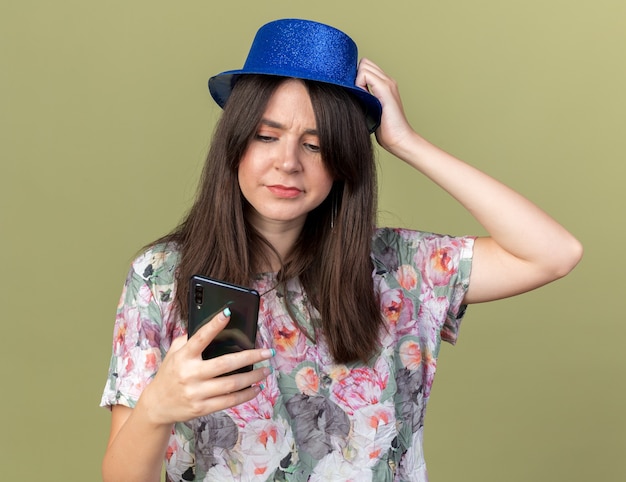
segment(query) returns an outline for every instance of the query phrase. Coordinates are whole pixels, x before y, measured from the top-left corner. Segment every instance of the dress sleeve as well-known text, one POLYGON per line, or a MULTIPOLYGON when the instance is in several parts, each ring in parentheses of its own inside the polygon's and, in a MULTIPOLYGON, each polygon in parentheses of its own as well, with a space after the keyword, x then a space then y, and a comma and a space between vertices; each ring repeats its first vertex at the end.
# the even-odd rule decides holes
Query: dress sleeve
POLYGON ((455 264, 456 268, 456 273, 451 280, 449 298, 450 302, 448 312, 441 331, 441 339, 454 345, 456 343, 461 322, 466 312, 467 305, 462 303, 469 286, 469 282, 475 237, 465 237, 463 238, 456 238, 458 245, 455 264))
POLYGON ((175 322, 172 316, 174 282, 173 271, 166 264, 167 254, 149 250, 134 261, 125 282, 117 309, 113 334, 112 353, 107 380, 100 404, 103 408, 118 404, 133 408, 142 392, 153 378, 174 337, 181 333, 180 324, 175 322))
POLYGON ((379 286, 383 297, 383 310, 389 310, 395 317, 394 322, 400 335, 410 334, 422 337, 426 326, 433 336, 431 342, 438 347, 439 339, 455 344, 460 324, 466 309, 463 300, 469 285, 474 243, 475 237, 456 237, 412 230, 383 228, 378 230, 373 247, 373 251, 376 275, 384 274, 385 281, 379 286), (402 313, 396 311, 401 307, 402 313))

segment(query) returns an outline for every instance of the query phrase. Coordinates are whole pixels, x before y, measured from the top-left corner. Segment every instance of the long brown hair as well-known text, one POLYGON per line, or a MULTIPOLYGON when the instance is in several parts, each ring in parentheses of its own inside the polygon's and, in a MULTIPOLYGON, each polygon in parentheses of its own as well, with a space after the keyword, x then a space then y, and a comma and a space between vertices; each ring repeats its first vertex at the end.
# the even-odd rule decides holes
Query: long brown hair
MULTIPOLYGON (((298 277, 311 303, 321 314, 321 331, 336 362, 343 363, 368 360, 377 347, 382 318, 372 282, 371 242, 375 221, 377 192, 375 163, 372 144, 362 109, 357 101, 342 88, 320 83, 305 81, 316 117, 322 159, 334 181, 330 194, 320 205, 308 214, 303 228, 290 254, 284 259, 278 277, 279 283, 298 277)), ((237 178, 238 165, 249 143, 255 135, 269 98, 285 79, 276 76, 242 76, 236 83, 217 126, 200 181, 196 199, 188 214, 174 231, 153 243, 174 242, 181 256, 176 275, 177 285, 176 304, 184 320, 188 315, 187 292, 190 276, 199 273, 243 285, 249 285, 259 267, 268 264, 270 252, 276 254, 272 246, 245 218, 247 202, 240 191, 237 178)))

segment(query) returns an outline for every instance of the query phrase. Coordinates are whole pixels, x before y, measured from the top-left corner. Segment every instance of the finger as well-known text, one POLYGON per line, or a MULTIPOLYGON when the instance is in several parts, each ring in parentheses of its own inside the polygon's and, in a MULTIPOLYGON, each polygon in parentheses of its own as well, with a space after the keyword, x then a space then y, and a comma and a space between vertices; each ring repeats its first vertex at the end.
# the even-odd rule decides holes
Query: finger
POLYGON ((357 86, 371 93, 382 101, 380 97, 384 95, 382 89, 385 85, 391 84, 392 80, 381 70, 373 64, 365 62, 364 64, 363 61, 360 65, 355 82, 357 86))
POLYGON ((377 65, 369 60, 370 59, 363 58, 359 63, 357 71, 357 78, 359 74, 363 75, 367 75, 374 76, 378 78, 383 79, 387 77, 384 71, 377 65))
POLYGON ((244 389, 208 399, 205 403, 202 413, 212 413, 236 406, 251 400, 257 396, 262 391, 263 387, 256 385, 244 389))
POLYGON ((367 80, 367 76, 366 72, 368 69, 369 62, 367 58, 362 58, 359 62, 357 69, 357 73, 355 81, 356 86, 361 88, 366 91, 369 91, 367 80))
POLYGON ((198 398, 207 400, 211 398, 219 397, 224 395, 243 390, 255 385, 265 386, 264 380, 272 373, 271 367, 263 367, 247 372, 239 373, 215 378, 203 383, 197 387, 198 391, 196 393, 198 398))
POLYGON ((216 336, 223 330, 230 320, 230 308, 226 308, 220 312, 207 323, 200 327, 187 341, 187 348, 190 355, 195 358, 200 357, 203 351, 216 336))
POLYGON ((204 379, 209 380, 234 371, 247 366, 251 366, 259 362, 272 358, 275 354, 275 349, 255 349, 253 350, 247 350, 235 353, 232 353, 204 361, 200 376, 204 379))

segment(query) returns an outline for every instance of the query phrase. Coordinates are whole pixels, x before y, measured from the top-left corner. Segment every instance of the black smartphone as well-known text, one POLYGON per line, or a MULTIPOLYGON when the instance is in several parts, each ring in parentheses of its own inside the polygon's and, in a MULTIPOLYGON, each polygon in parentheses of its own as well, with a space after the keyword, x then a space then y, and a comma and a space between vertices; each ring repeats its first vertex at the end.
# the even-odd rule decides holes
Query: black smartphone
MULTIPOLYGON (((202 354, 203 359, 209 359, 235 352, 255 348, 260 295, 256 290, 199 275, 195 275, 190 278, 189 291, 189 308, 188 337, 190 337, 202 326, 208 322, 218 313, 228 307, 232 313, 228 324, 205 349, 202 354)), ((253 366, 248 366, 224 375, 250 371, 253 366)))

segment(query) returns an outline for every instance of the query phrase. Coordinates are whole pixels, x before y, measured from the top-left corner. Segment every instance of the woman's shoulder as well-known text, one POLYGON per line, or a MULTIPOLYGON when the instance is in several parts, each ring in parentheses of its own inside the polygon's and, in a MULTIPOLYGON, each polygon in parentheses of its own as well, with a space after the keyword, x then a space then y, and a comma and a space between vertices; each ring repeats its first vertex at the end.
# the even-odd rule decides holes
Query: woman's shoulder
POLYGON ((416 249, 421 243, 428 242, 428 239, 439 236, 432 233, 404 228, 380 227, 375 230, 373 237, 372 250, 374 255, 381 253, 386 253, 390 250, 396 250, 400 248, 412 248, 416 249))
POLYGON ((427 258, 433 256, 450 255, 454 252, 460 258, 471 257, 473 242, 474 238, 467 236, 459 237, 403 228, 395 228, 383 227, 376 229, 372 241, 371 255, 375 263, 384 265, 393 270, 405 263, 412 264, 417 256, 427 258))
POLYGON ((131 270, 135 276, 139 277, 151 284, 170 284, 174 282, 176 268, 180 258, 180 252, 176 243, 158 243, 149 246, 139 253, 133 261, 131 270))
POLYGON ((372 250, 376 250, 385 249, 385 246, 400 245, 409 245, 417 248, 420 244, 429 245, 436 245, 459 244, 471 243, 475 237, 471 236, 456 236, 404 228, 384 227, 379 227, 374 230, 372 250))

